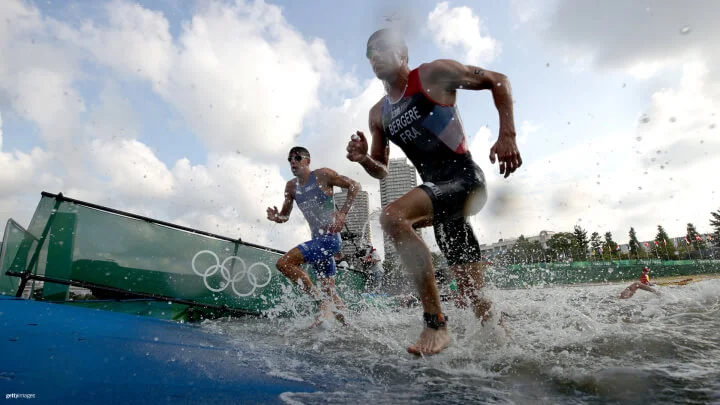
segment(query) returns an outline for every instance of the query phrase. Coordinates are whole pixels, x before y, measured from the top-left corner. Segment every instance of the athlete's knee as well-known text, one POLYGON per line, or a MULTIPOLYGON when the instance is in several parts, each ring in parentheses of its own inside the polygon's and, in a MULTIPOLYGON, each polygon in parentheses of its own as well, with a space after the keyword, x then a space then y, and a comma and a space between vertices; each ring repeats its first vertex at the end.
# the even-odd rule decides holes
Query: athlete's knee
POLYGON ((292 252, 288 252, 279 259, 276 263, 276 267, 279 271, 283 273, 292 266, 302 264, 297 262, 297 259, 293 258, 292 252))
POLYGON ((391 236, 396 236, 403 231, 404 228, 411 228, 410 224, 401 209, 397 208, 392 204, 383 208, 380 218, 380 223, 383 231, 391 236))
POLYGON ((287 268, 289 264, 289 260, 287 256, 288 255, 283 255, 276 263, 276 269, 282 273, 287 268))

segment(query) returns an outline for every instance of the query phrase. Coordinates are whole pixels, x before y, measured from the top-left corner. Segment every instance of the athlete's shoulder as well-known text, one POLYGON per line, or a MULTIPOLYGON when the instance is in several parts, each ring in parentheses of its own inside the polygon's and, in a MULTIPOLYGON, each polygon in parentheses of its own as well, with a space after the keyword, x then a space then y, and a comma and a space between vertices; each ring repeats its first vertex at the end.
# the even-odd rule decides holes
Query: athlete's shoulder
POLYGON ((438 78, 443 78, 450 74, 458 74, 467 68, 466 66, 456 60, 448 59, 438 59, 422 64, 415 69, 425 78, 429 79, 438 78))
POLYGON ((324 167, 313 170, 313 172, 318 180, 318 181, 326 179, 333 176, 337 174, 334 170, 327 167, 324 167))
POLYGON ((379 99, 370 109, 369 114, 369 122, 372 130, 373 126, 381 125, 382 121, 383 106, 385 102, 385 96, 379 99))
POLYGON ((382 112, 382 107, 385 102, 386 98, 387 97, 383 96, 371 107, 370 111, 370 115, 377 114, 382 112))

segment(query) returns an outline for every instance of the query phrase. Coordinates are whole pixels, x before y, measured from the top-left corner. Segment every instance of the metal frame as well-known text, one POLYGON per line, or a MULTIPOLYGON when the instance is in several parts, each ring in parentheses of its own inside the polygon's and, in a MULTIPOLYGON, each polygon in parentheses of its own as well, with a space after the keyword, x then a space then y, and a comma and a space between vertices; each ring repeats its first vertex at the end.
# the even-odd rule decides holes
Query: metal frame
POLYGON ((257 248, 276 253, 283 254, 288 252, 277 249, 242 241, 241 238, 236 239, 179 225, 127 212, 87 202, 66 197, 62 193, 56 194, 42 192, 41 195, 45 197, 53 198, 60 202, 65 201, 90 208, 108 212, 168 227, 181 230, 187 232, 215 238, 241 244, 250 247, 257 248))

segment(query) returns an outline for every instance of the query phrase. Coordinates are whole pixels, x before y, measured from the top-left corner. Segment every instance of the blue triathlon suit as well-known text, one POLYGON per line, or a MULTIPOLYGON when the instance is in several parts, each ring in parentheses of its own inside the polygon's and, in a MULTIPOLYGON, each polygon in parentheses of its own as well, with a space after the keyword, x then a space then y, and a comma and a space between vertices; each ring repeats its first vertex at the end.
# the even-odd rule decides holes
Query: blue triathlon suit
POLYGON ((456 105, 445 105, 437 103, 428 96, 421 86, 418 70, 414 69, 409 73, 407 86, 402 98, 392 102, 387 95, 382 103, 382 122, 385 137, 400 147, 417 169, 424 183, 419 186, 431 198, 434 214, 433 223, 436 240, 449 265, 479 262, 481 258, 479 244, 466 217, 476 214, 484 205, 487 199, 485 178, 481 169, 473 160, 468 148, 462 123, 456 105))
POLYGON ((312 171, 306 184, 301 186, 296 178, 295 193, 295 201, 306 219, 311 229, 312 239, 297 246, 304 258, 306 263, 311 263, 315 268, 318 277, 333 277, 336 273, 336 264, 333 256, 341 250, 341 237, 339 233, 329 233, 325 230, 333 224, 335 209, 334 196, 325 194, 318 184, 314 170, 312 171))

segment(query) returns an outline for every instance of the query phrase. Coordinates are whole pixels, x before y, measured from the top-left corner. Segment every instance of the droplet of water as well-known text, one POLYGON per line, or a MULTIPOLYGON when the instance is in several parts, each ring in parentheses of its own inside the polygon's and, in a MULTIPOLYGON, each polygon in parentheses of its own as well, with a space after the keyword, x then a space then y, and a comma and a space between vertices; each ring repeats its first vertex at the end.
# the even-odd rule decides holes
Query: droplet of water
POLYGON ((680 34, 685 35, 689 34, 691 31, 691 27, 688 25, 686 25, 682 27, 680 31, 680 34))

